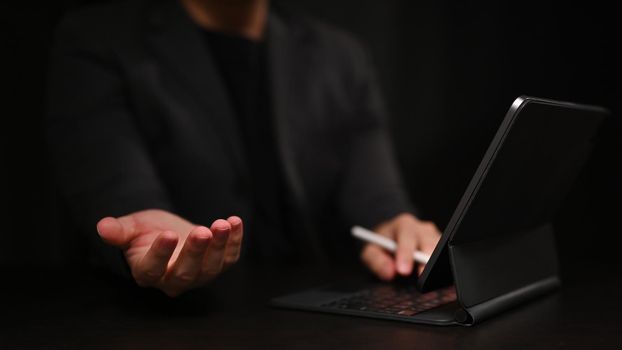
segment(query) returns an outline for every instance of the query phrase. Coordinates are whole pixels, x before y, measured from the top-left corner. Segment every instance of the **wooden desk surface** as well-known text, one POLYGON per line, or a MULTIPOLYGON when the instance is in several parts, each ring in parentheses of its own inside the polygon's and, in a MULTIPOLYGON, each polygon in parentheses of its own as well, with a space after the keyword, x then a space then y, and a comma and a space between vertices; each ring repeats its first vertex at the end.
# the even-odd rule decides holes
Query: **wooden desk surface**
POLYGON ((577 277, 567 281, 559 292, 494 318, 474 327, 434 327, 379 320, 275 309, 266 304, 271 297, 299 289, 322 284, 355 274, 362 274, 361 270, 349 268, 333 268, 326 273, 319 269, 268 267, 242 267, 235 268, 210 286, 171 300, 155 291, 144 290, 87 274, 60 277, 52 271, 28 271, 4 270, 1 293, 2 317, 0 333, 0 348, 5 349, 241 349, 335 349, 339 348, 368 349, 551 349, 620 348, 622 327, 619 272, 592 274, 577 272, 577 277), (28 279, 19 277, 27 271, 35 276, 28 279))

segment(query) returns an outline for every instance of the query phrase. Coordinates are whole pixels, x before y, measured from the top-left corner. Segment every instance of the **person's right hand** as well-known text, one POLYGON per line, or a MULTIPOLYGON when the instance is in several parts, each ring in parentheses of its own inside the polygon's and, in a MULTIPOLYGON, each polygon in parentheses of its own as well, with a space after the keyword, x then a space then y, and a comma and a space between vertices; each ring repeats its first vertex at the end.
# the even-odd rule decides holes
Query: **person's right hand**
POLYGON ((107 243, 122 249, 136 283, 144 287, 156 287, 172 298, 190 289, 201 286, 218 276, 222 271, 239 259, 243 232, 242 220, 234 215, 226 220, 221 219, 214 221, 210 228, 195 225, 178 216, 164 210, 145 210, 117 218, 107 217, 100 220, 97 225, 97 229, 102 239, 107 243))

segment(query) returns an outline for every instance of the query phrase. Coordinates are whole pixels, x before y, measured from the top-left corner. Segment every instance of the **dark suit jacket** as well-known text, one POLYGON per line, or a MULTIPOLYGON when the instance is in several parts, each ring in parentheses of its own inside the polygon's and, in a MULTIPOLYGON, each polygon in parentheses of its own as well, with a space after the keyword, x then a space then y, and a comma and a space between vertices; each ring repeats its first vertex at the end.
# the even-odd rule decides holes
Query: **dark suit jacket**
MULTIPOLYGON (((121 265, 123 261, 118 251, 103 247, 95 230, 96 221, 105 216, 118 216, 148 208, 164 208, 195 222, 208 225, 215 219, 235 214, 244 218, 250 205, 246 189, 248 172, 238 129, 226 91, 199 30, 177 2, 148 0, 90 8, 67 16, 59 26, 50 69, 48 134, 50 155, 61 192, 77 225, 91 240, 97 254, 108 265, 121 265)), ((368 55, 352 37, 327 25, 284 13, 271 11, 267 31, 268 57, 277 141, 291 204, 298 216, 301 228, 297 232, 312 251, 322 251, 347 235, 344 228, 354 224, 373 226, 399 213, 412 210, 399 178, 385 127, 385 113, 368 55)))

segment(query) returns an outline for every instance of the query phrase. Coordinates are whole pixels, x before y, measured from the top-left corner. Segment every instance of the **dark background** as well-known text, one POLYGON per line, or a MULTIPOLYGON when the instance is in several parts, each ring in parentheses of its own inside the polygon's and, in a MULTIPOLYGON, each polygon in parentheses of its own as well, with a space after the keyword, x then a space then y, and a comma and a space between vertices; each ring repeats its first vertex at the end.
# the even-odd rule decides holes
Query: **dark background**
MULTIPOLYGON (((441 228, 445 225, 511 102, 520 94, 602 105, 612 110, 614 116, 603 129, 595 152, 574 190, 566 201, 557 221, 557 235, 564 276, 573 279, 573 268, 579 264, 615 272, 619 265, 614 242, 621 231, 616 221, 621 212, 620 131, 620 89, 618 59, 613 52, 621 40, 612 2, 592 1, 574 4, 566 2, 530 2, 466 3, 462 1, 364 0, 305 0, 287 2, 287 7, 302 11, 354 33, 369 47, 377 67, 389 110, 396 149, 410 193, 426 218, 436 221, 441 228)), ((2 117, 2 164, 0 266, 11 269, 42 267, 77 267, 80 263, 80 246, 61 217, 62 206, 58 200, 46 161, 43 136, 44 94, 47 53, 52 42, 53 28, 65 11, 96 1, 50 1, 46 2, 13 2, 0 4, 3 90, 2 117)))

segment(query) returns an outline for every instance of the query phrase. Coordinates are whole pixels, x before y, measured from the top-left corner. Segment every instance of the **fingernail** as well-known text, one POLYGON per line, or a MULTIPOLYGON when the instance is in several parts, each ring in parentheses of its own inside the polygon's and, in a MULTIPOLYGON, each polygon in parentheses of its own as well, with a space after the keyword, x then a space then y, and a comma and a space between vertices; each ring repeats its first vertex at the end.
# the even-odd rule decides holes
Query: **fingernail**
POLYGON ((215 235, 214 235, 216 240, 221 241, 226 239, 228 235, 228 231, 224 230, 226 231, 217 230, 219 231, 216 231, 215 235))
POLYGON ((197 246, 203 248, 201 247, 205 247, 208 245, 210 241, 209 237, 203 236, 198 236, 198 235, 194 237, 194 239, 193 243, 197 246))
POLYGON ((223 231, 231 229, 231 224, 227 221, 222 219, 218 219, 212 224, 212 228, 215 230, 221 230, 223 231))
POLYGON ((236 226, 240 224, 242 220, 238 217, 236 216, 232 216, 227 219, 232 225, 236 225, 236 226))
POLYGON ((411 267, 408 261, 404 260, 402 260, 398 262, 398 269, 401 275, 406 275, 410 274, 411 270, 411 267))
POLYGON ((212 235, 209 229, 203 226, 202 227, 198 227, 195 231, 194 235, 195 235, 197 239, 202 240, 207 240, 211 238, 213 236, 212 235))

